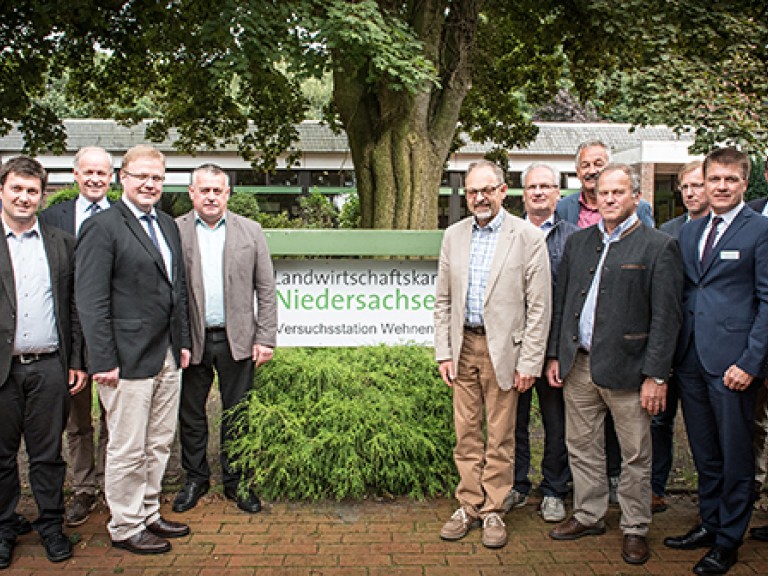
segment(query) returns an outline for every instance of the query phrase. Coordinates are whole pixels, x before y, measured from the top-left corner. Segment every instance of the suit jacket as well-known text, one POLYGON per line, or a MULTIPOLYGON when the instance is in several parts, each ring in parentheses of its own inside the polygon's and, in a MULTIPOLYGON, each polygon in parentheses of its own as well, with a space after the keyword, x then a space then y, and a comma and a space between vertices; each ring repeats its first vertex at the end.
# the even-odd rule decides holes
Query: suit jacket
POLYGON ((765 197, 753 200, 752 200, 747 203, 748 206, 753 209, 753 210, 761 215, 765 207, 768 202, 768 197, 765 197))
MULTIPOLYGON (((590 356, 591 377, 597 386, 615 389, 639 389, 645 377, 667 378, 671 367, 677 335, 681 320, 680 295, 682 287, 682 264, 677 241, 668 235, 639 223, 610 247, 604 263, 596 305, 590 356)), ((562 378, 570 372, 579 346, 579 319, 604 247, 600 228, 593 226, 569 236, 559 273, 549 345, 548 356, 558 359, 562 378)))
POLYGON ((43 210, 39 215, 40 222, 56 227, 76 237, 76 198, 65 201, 55 204, 43 210))
MULTIPOLYGON (((540 375, 543 364, 551 312, 551 279, 548 253, 543 234, 533 226, 506 212, 503 221, 488 277, 483 307, 487 340, 491 359, 499 386, 506 391, 513 387, 515 370, 527 375, 540 375)), ((462 346, 465 316, 473 217, 468 217, 449 227, 443 238, 439 263, 436 300, 434 309, 435 327, 435 354, 438 361, 451 359, 457 367, 462 346)))
MULTIPOLYGON (((226 235, 223 258, 225 319, 227 338, 232 356, 237 361, 252 357, 253 344, 259 344, 274 347, 276 343, 277 321, 277 310, 273 267, 263 231, 259 224, 249 219, 227 211, 226 216, 226 235), (257 302, 257 308, 254 314, 254 294, 257 302)), ((196 228, 196 216, 193 210, 176 219, 180 232, 187 281, 191 342, 191 364, 198 364, 202 361, 205 339, 205 296, 200 253, 196 228)))
MULTIPOLYGON (((579 202, 580 192, 560 198, 556 207, 556 215, 562 219, 577 225, 579 216, 580 207, 579 202)), ((646 200, 641 199, 638 206, 637 211, 638 217, 642 223, 651 228, 655 227, 651 206, 646 200)))
POLYGON ((120 368, 120 378, 129 379, 150 378, 160 373, 169 345, 179 366, 181 349, 190 347, 184 266, 178 229, 170 216, 157 210, 157 223, 172 252, 172 268, 170 278, 166 271, 161 254, 152 242, 144 228, 122 199, 108 209, 89 218, 82 225, 77 243, 76 258, 76 284, 78 308, 88 350, 89 372, 94 373, 120 368))
MULTIPOLYGON (((49 227, 41 222, 40 229, 49 267, 52 290, 55 317, 58 335, 60 356, 65 372, 68 368, 81 369, 83 365, 82 352, 82 334, 73 296, 74 280, 74 251, 75 241, 73 237, 53 227, 49 227)), ((7 239, 3 237, 0 248, 0 387, 5 383, 9 375, 15 338, 17 305, 14 274, 7 239)))
POLYGON ((680 231, 684 225, 688 222, 688 217, 687 213, 679 216, 662 224, 659 228, 659 230, 666 233, 675 238, 678 238, 680 231))
POLYGON ((679 240, 683 258, 685 279, 682 304, 684 321, 679 337, 676 361, 681 361, 693 337, 700 362, 707 372, 714 375, 722 375, 728 367, 734 364, 751 375, 758 377, 765 375, 764 365, 768 348, 768 220, 746 205, 736 216, 715 245, 707 267, 702 268, 699 256, 699 241, 710 219, 704 218, 689 223, 681 231, 679 240))

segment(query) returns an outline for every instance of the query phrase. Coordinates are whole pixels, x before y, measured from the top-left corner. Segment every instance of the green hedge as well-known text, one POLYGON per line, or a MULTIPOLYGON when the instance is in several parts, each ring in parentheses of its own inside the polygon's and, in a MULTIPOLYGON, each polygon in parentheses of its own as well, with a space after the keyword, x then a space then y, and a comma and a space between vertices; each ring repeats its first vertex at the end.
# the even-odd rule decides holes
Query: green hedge
POLYGON ((420 498, 452 493, 458 479, 453 460, 454 436, 451 393, 439 377, 431 349, 415 346, 378 347, 340 349, 277 349, 274 360, 257 370, 255 389, 238 409, 226 415, 235 430, 235 440, 225 448, 249 485, 268 499, 287 499, 358 498, 370 495, 405 495, 420 498))

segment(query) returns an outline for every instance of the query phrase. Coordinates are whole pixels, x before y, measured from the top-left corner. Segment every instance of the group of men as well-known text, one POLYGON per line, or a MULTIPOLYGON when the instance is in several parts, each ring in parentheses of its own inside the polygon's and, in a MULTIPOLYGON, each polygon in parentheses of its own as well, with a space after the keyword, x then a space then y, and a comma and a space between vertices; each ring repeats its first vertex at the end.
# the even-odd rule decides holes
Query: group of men
MULTIPOLYGON (((78 197, 36 212, 42 207, 47 176, 41 163, 26 157, 12 158, 0 168, 0 190, 4 239, 0 244, 0 328, 3 348, 0 369, 0 569, 10 565, 17 536, 36 529, 50 561, 59 562, 72 557, 72 546, 62 527, 83 524, 94 507, 101 474, 110 517, 107 527, 113 546, 139 554, 163 553, 171 549, 170 539, 190 534, 189 526, 163 517, 160 512, 161 484, 179 420, 186 484, 172 505, 175 512, 189 511, 208 490, 211 471, 206 459, 207 437, 206 401, 216 374, 225 411, 237 406, 253 385, 254 368, 271 359, 276 338, 276 303, 273 268, 263 232, 257 223, 227 211, 230 190, 227 174, 211 163, 194 170, 188 192, 194 209, 176 221, 155 208, 162 194, 166 168, 164 155, 152 146, 140 145, 127 151, 118 172, 123 196, 112 204, 106 197, 114 172, 111 155, 99 147, 82 148, 75 157, 74 177, 79 189, 78 197), (28 456, 30 485, 40 514, 31 524, 15 511, 20 495, 17 455, 23 436, 28 456), (66 427, 75 493, 65 511, 63 488, 66 466, 62 456, 62 434, 66 427), (92 383, 96 383, 102 426, 96 451, 92 421, 92 383)), ((224 494, 246 512, 259 512, 260 499, 241 479, 222 450, 224 494)), ((222 423, 221 444, 232 438, 226 417, 222 423)))
MULTIPOLYGON (((640 177, 626 164, 610 163, 608 147, 596 140, 580 145, 575 159, 582 192, 560 200, 559 173, 549 166, 534 163, 523 174, 524 219, 514 217, 501 206, 508 191, 501 168, 485 160, 469 166, 465 180, 466 205, 472 215, 447 229, 440 254, 435 317, 435 352, 441 377, 452 390, 456 436, 455 461, 461 478, 455 494, 460 506, 440 530, 442 539, 458 540, 482 524, 482 543, 489 548, 503 547, 508 540, 503 515, 527 501, 530 454, 528 430, 532 388, 536 390, 545 432, 541 516, 556 525, 548 534, 556 541, 603 534, 612 485, 607 415, 613 418, 620 471, 615 487, 621 512, 622 557, 628 564, 643 564, 651 557, 647 537, 652 511, 664 510, 666 484, 671 465, 672 424, 680 397, 698 477, 700 518, 688 534, 666 537, 663 544, 674 549, 708 549, 694 567, 696 574, 724 574, 734 565, 751 517, 755 480, 754 419, 766 409, 755 400, 766 376, 768 353, 768 220, 744 203, 750 168, 749 157, 733 148, 722 148, 681 169, 678 184, 688 213, 655 230, 649 204, 641 198, 640 177), (567 517, 563 501, 573 482, 573 513, 567 517)), ((751 529, 754 538, 768 540, 768 526, 751 529)))

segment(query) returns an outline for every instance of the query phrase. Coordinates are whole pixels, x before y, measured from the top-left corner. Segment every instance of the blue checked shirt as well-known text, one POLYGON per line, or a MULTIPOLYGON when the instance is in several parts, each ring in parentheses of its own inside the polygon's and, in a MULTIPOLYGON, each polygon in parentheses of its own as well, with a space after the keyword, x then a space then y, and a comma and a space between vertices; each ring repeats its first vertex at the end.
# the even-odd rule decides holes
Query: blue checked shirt
POLYGON ((505 210, 500 210, 496 217, 484 227, 480 227, 475 220, 473 224, 470 254, 468 281, 468 289, 466 303, 466 313, 465 324, 472 326, 484 326, 483 305, 488 276, 505 214, 505 210))

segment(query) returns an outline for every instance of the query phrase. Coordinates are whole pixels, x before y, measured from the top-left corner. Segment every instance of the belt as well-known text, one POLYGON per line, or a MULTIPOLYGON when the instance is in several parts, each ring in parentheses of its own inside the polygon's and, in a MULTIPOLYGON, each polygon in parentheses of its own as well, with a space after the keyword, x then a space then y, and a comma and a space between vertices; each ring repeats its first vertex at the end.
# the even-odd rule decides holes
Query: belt
POLYGON ((464 325, 464 332, 470 332, 477 335, 486 335, 486 330, 484 325, 473 326, 471 325, 464 325))
POLYGON ((213 333, 217 333, 224 332, 226 331, 226 327, 222 326, 220 327, 210 327, 206 328, 206 332, 213 333))
POLYGON ((33 353, 25 353, 12 356, 12 360, 21 364, 26 365, 34 363, 38 361, 58 356, 59 352, 57 351, 51 351, 53 352, 33 353))

